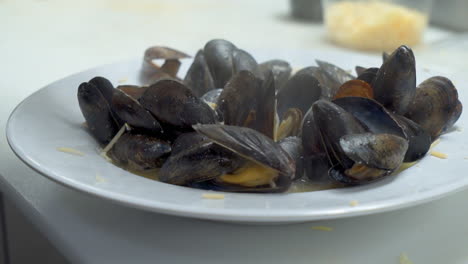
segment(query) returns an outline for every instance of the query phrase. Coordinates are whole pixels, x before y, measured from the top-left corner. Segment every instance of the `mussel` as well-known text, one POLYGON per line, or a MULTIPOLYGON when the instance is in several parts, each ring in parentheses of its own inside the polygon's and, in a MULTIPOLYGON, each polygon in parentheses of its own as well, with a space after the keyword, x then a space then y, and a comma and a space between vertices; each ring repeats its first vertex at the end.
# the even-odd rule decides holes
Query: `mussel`
POLYGON ((306 67, 291 75, 292 69, 289 62, 275 59, 259 64, 252 55, 226 40, 216 39, 207 43, 196 55, 182 82, 177 76, 180 60, 189 55, 167 47, 150 47, 145 53, 142 75, 147 86, 126 85, 115 88, 110 81, 102 77, 96 77, 78 87, 78 101, 91 135, 104 147, 102 152, 114 162, 128 169, 142 171, 159 168, 158 178, 161 182, 204 189, 235 192, 284 192, 296 181, 311 181, 317 183, 331 183, 335 186, 360 185, 382 179, 396 171, 405 162, 414 162, 423 157, 434 140, 452 127, 461 115, 463 107, 453 83, 445 77, 431 77, 416 88, 415 58, 411 48, 403 46, 386 55, 380 67, 356 67, 357 77, 330 63, 316 60, 318 66, 306 67), (166 59, 161 67, 153 59, 166 59))

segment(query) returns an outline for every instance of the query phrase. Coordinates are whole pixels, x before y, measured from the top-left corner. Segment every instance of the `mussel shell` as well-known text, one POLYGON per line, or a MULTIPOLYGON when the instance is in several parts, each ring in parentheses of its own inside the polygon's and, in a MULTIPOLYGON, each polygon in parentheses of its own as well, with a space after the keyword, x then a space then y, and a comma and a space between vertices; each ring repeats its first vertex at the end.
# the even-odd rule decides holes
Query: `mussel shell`
POLYGON ((375 99, 392 112, 402 115, 406 113, 409 105, 413 100, 416 92, 416 81, 415 58, 411 49, 406 46, 399 46, 382 65, 379 70, 372 85, 374 91, 375 99))
POLYGON ((328 181, 328 172, 331 163, 327 155, 321 133, 316 124, 314 117, 312 107, 306 114, 303 120, 302 129, 302 147, 304 155, 304 171, 306 176, 310 179, 315 182, 321 182, 328 181))
POLYGON ((404 158, 404 162, 413 162, 423 157, 428 151, 431 145, 431 138, 427 131, 422 128, 421 126, 409 119, 402 116, 393 115, 398 122, 407 136, 408 142, 408 149, 404 158))
POLYGON ((289 137, 282 139, 279 143, 280 147, 295 161, 296 168, 295 171, 296 171, 293 180, 296 180, 302 177, 304 173, 304 159, 301 140, 299 137, 291 136, 293 137, 289 137))
POLYGON ((209 180, 231 172, 235 170, 244 164, 245 160, 232 152, 221 147, 205 137, 201 137, 195 133, 189 133, 178 138, 174 144, 174 151, 164 164, 159 172, 159 179, 163 182, 180 185, 186 185, 196 182, 200 182, 209 180))
POLYGON ((98 76, 93 78, 88 82, 94 85, 99 90, 102 95, 106 100, 109 104, 111 103, 114 91, 114 87, 111 82, 107 79, 103 77, 98 76))
POLYGON ((444 127, 443 126, 442 133, 448 132, 447 131, 452 128, 461 115, 463 110, 463 106, 461 102, 458 100, 455 108, 449 119, 444 127))
POLYGON ((115 89, 111 104, 111 108, 113 112, 117 114, 121 120, 122 120, 133 128, 151 133, 162 134, 163 132, 162 128, 158 121, 144 108, 140 104, 139 102, 132 98, 122 91, 118 89, 115 89))
POLYGON ((253 128, 270 137, 273 138, 274 128, 275 104, 275 93, 274 82, 271 72, 263 82, 255 77, 254 74, 248 71, 241 71, 236 74, 233 77, 226 85, 218 100, 218 110, 226 125, 243 126, 253 128))
MULTIPOLYGON (((331 166, 334 166, 339 163, 342 167, 347 168, 351 167, 354 162, 350 160, 342 150, 339 142, 341 137, 351 134, 360 134, 366 132, 366 128, 349 112, 337 105, 329 101, 323 100, 318 100, 312 107, 313 119, 317 128, 320 132, 320 136, 323 148, 326 150, 331 166)), ((303 140, 306 136, 304 133, 303 140)))
POLYGON ((140 82, 147 84, 151 84, 162 78, 176 78, 176 76, 181 64, 179 60, 185 58, 189 58, 190 56, 180 51, 171 48, 160 46, 153 46, 145 50, 142 68, 140 72, 140 82), (165 59, 164 65, 160 66, 153 61, 157 59, 165 59))
POLYGON ((294 136, 298 136, 301 134, 303 115, 302 111, 296 108, 291 108, 286 112, 285 112, 278 127, 276 129, 275 137, 275 141, 277 141, 287 137, 294 136))
POLYGON ((329 160, 325 151, 320 153, 313 154, 304 156, 304 172, 306 177, 313 182, 318 183, 323 183, 330 182, 331 180, 328 174, 330 167, 329 160))
POLYGON ((97 141, 101 144, 106 144, 110 142, 119 129, 118 123, 113 116, 108 102, 97 87, 91 83, 83 83, 79 86, 77 95, 80 108, 85 119, 90 132, 97 141))
POLYGON ((292 70, 291 66, 290 65, 287 61, 275 59, 276 60, 271 60, 264 62, 259 65, 260 69, 263 73, 264 77, 270 70, 272 72, 274 77, 276 90, 279 90, 288 80, 291 74, 292 70))
POLYGON ((211 90, 201 96, 200 99, 204 101, 204 102, 208 104, 213 108, 217 108, 218 102, 218 100, 223 90, 224 89, 213 89, 215 90, 211 90))
POLYGON ((323 76, 318 79, 322 85, 323 89, 322 93, 324 98, 333 98, 336 93, 341 85, 348 81, 356 78, 348 72, 335 65, 324 61, 316 60, 316 62, 320 69, 321 73, 317 73, 323 76), (329 91, 324 91, 326 89, 329 91))
POLYGON ((364 81, 371 85, 372 85, 376 77, 379 70, 379 68, 373 67, 372 67, 364 70, 363 72, 359 73, 357 79, 360 80, 364 81))
POLYGON ((377 134, 385 133, 386 134, 391 134, 405 138, 407 137, 399 123, 395 119, 388 110, 387 110, 380 104, 374 100, 368 98, 358 97, 345 97, 334 100, 333 102, 351 114, 363 124, 364 124, 368 131, 377 134))
POLYGON ((141 97, 148 87, 144 86, 128 85, 120 85, 115 88, 123 92, 134 99, 137 100, 141 97))
POLYGON ((361 134, 351 134, 343 136, 340 140, 340 146, 344 153, 355 162, 359 164, 364 164, 369 167, 385 170, 395 170, 401 165, 408 148, 408 141, 401 137, 390 134, 384 134, 365 133, 361 134))
POLYGON ((204 94, 216 88, 209 68, 205 58, 203 50, 199 50, 196 55, 193 62, 188 70, 184 80, 184 84, 193 91, 195 96, 200 97, 204 94))
POLYGON ((358 76, 365 72, 367 69, 367 68, 360 66, 355 66, 355 71, 358 76))
POLYGON ((249 160, 264 166, 271 168, 292 179, 295 174, 295 162, 281 146, 268 137, 252 129, 244 127, 221 125, 193 125, 194 129, 216 143, 249 160))
POLYGON ((336 99, 344 97, 353 97, 351 96, 358 97, 373 98, 373 90, 371 86, 366 82, 361 80, 351 80, 346 82, 342 85, 341 85, 336 94, 335 94, 333 99, 336 99))
POLYGON ((307 111, 315 101, 319 100, 321 96, 321 87, 318 80, 308 71, 300 71, 290 78, 283 87, 278 90, 277 97, 277 113, 281 118, 289 108, 296 108, 300 110, 304 115, 307 111))
POLYGON ((444 77, 437 76, 428 79, 419 85, 413 102, 411 103, 405 116, 417 123, 431 135, 432 140, 434 140, 445 130, 455 123, 462 111, 462 106, 458 99, 458 94, 456 89, 451 81, 444 77))
POLYGON ((253 73, 257 78, 262 79, 264 78, 264 74, 259 67, 259 66, 256 60, 247 52, 241 49, 235 49, 232 54, 233 58, 233 73, 236 73, 242 71, 249 71, 253 73))
POLYGON ((364 133, 362 134, 351 134, 343 136, 340 140, 340 146, 344 153, 354 162, 353 166, 345 167, 338 165, 331 168, 329 172, 330 177, 339 182, 349 185, 357 185, 372 182, 382 178, 390 174, 401 165, 408 147, 408 144, 406 139, 390 134, 382 134, 364 133))
POLYGON ((157 138, 146 135, 139 134, 125 133, 120 137, 107 154, 110 157, 119 164, 134 170, 145 170, 159 168, 163 163, 171 151, 171 147, 170 144, 157 138))
POLYGON ((305 115, 303 119, 302 126, 302 138, 303 150, 305 155, 314 155, 320 153, 325 153, 325 148, 324 150, 323 141, 320 132, 314 119, 313 111, 312 106, 305 115))
POLYGON ((216 122, 216 114, 208 105, 194 95, 193 92, 180 82, 172 79, 163 79, 150 86, 139 100, 141 105, 152 113, 158 120, 176 127, 185 128, 189 128, 194 124, 212 124, 216 122))
POLYGON ((221 39, 214 39, 205 44, 204 51, 205 58, 211 72, 214 82, 216 88, 223 88, 232 76, 233 72, 233 52, 237 49, 234 44, 228 41, 221 39))

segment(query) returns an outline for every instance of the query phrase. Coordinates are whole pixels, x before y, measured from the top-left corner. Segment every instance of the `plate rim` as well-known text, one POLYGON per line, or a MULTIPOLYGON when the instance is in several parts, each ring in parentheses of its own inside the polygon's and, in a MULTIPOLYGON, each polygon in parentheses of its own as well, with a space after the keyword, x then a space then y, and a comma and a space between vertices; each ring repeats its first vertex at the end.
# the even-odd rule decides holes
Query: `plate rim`
MULTIPOLYGON (((241 208, 234 209, 230 208, 206 208, 175 205, 155 200, 148 203, 147 199, 144 199, 127 194, 118 193, 103 189, 99 189, 93 186, 79 182, 75 182, 49 171, 40 165, 35 163, 32 159, 12 142, 13 132, 12 124, 14 119, 20 108, 39 93, 58 82, 63 81, 74 76, 118 64, 121 65, 135 61, 138 58, 133 58, 111 63, 100 65, 75 73, 69 75, 52 82, 30 94, 19 103, 12 111, 8 117, 5 130, 8 144, 15 155, 25 164, 34 171, 47 178, 68 188, 123 205, 163 214, 208 220, 223 221, 241 223, 258 223, 256 224, 278 223, 282 224, 337 219, 367 215, 381 213, 406 208, 436 200, 463 190, 468 188, 468 178, 461 184, 458 182, 445 185, 434 190, 422 192, 402 202, 400 198, 394 198, 385 200, 384 202, 380 201, 378 207, 372 204, 368 205, 349 206, 350 211, 337 210, 324 214, 323 212, 316 214, 313 209, 291 210, 281 210, 277 209, 272 213, 245 211, 240 213, 241 208)), ((281 195, 295 195, 293 194, 241 194, 250 196, 281 195)), ((213 191, 197 190, 200 194, 213 191)), ((212 192, 215 193, 232 194, 223 192, 212 192)))

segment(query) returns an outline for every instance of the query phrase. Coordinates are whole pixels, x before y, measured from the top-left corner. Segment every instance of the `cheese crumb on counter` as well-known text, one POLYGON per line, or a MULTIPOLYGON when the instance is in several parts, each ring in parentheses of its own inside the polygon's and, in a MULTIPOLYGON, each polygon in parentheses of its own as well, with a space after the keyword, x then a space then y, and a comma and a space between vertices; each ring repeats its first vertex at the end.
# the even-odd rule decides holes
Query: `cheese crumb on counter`
POLYGON ((428 16, 418 11, 407 8, 403 6, 381 1, 364 1, 360 2, 346 1, 343 1, 327 6, 325 10, 325 23, 330 39, 337 43, 348 47, 365 50, 388 51, 393 50, 403 44, 413 46, 421 41, 423 32, 427 25, 428 20, 428 16))
POLYGON ((224 194, 210 193, 203 193, 202 196, 202 198, 207 199, 221 200, 225 198, 225 195, 224 194))
POLYGON ((436 151, 431 151, 430 154, 435 157, 442 159, 447 159, 448 157, 448 155, 444 153, 436 151))
POLYGON ((327 231, 333 231, 333 228, 325 226, 314 226, 310 228, 314 230, 327 231))
POLYGON ((351 200, 349 203, 350 206, 354 207, 359 205, 359 202, 356 200, 351 200))
POLYGON ((64 147, 58 147, 57 149, 58 151, 74 155, 79 156, 84 156, 86 155, 82 152, 72 148, 64 147))
POLYGON ((408 257, 405 253, 401 253, 399 259, 399 263, 402 264, 413 264, 413 263, 408 257))

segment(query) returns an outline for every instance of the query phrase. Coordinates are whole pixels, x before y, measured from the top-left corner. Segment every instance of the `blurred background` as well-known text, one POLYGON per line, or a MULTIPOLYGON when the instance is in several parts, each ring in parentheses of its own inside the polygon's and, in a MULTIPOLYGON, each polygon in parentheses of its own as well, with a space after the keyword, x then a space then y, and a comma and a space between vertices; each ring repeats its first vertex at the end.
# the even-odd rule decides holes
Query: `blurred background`
MULTIPOLYGON (((130 58, 141 56, 148 46, 157 45, 169 46, 193 54, 209 40, 215 38, 224 38, 247 50, 264 49, 273 51, 280 49, 348 50, 354 52, 374 54, 379 57, 382 51, 389 51, 401 44, 410 44, 414 49, 419 63, 429 63, 450 77, 464 72, 468 55, 468 36, 463 32, 468 30, 468 1, 464 0, 397 0, 393 1, 311 0, 85 0, 78 1, 64 0, 0 0, 0 33, 1 71, 0 85, 5 109, 12 110, 18 101, 15 90, 26 89, 24 96, 55 80, 85 69, 130 58)), ((6 205, 1 213, 5 216, 6 228, 2 233, 8 246, 0 245, 0 255, 5 254, 2 250, 9 250, 11 263, 31 263, 38 259, 42 263, 68 263, 47 240, 11 201, 5 201, 6 205)))

